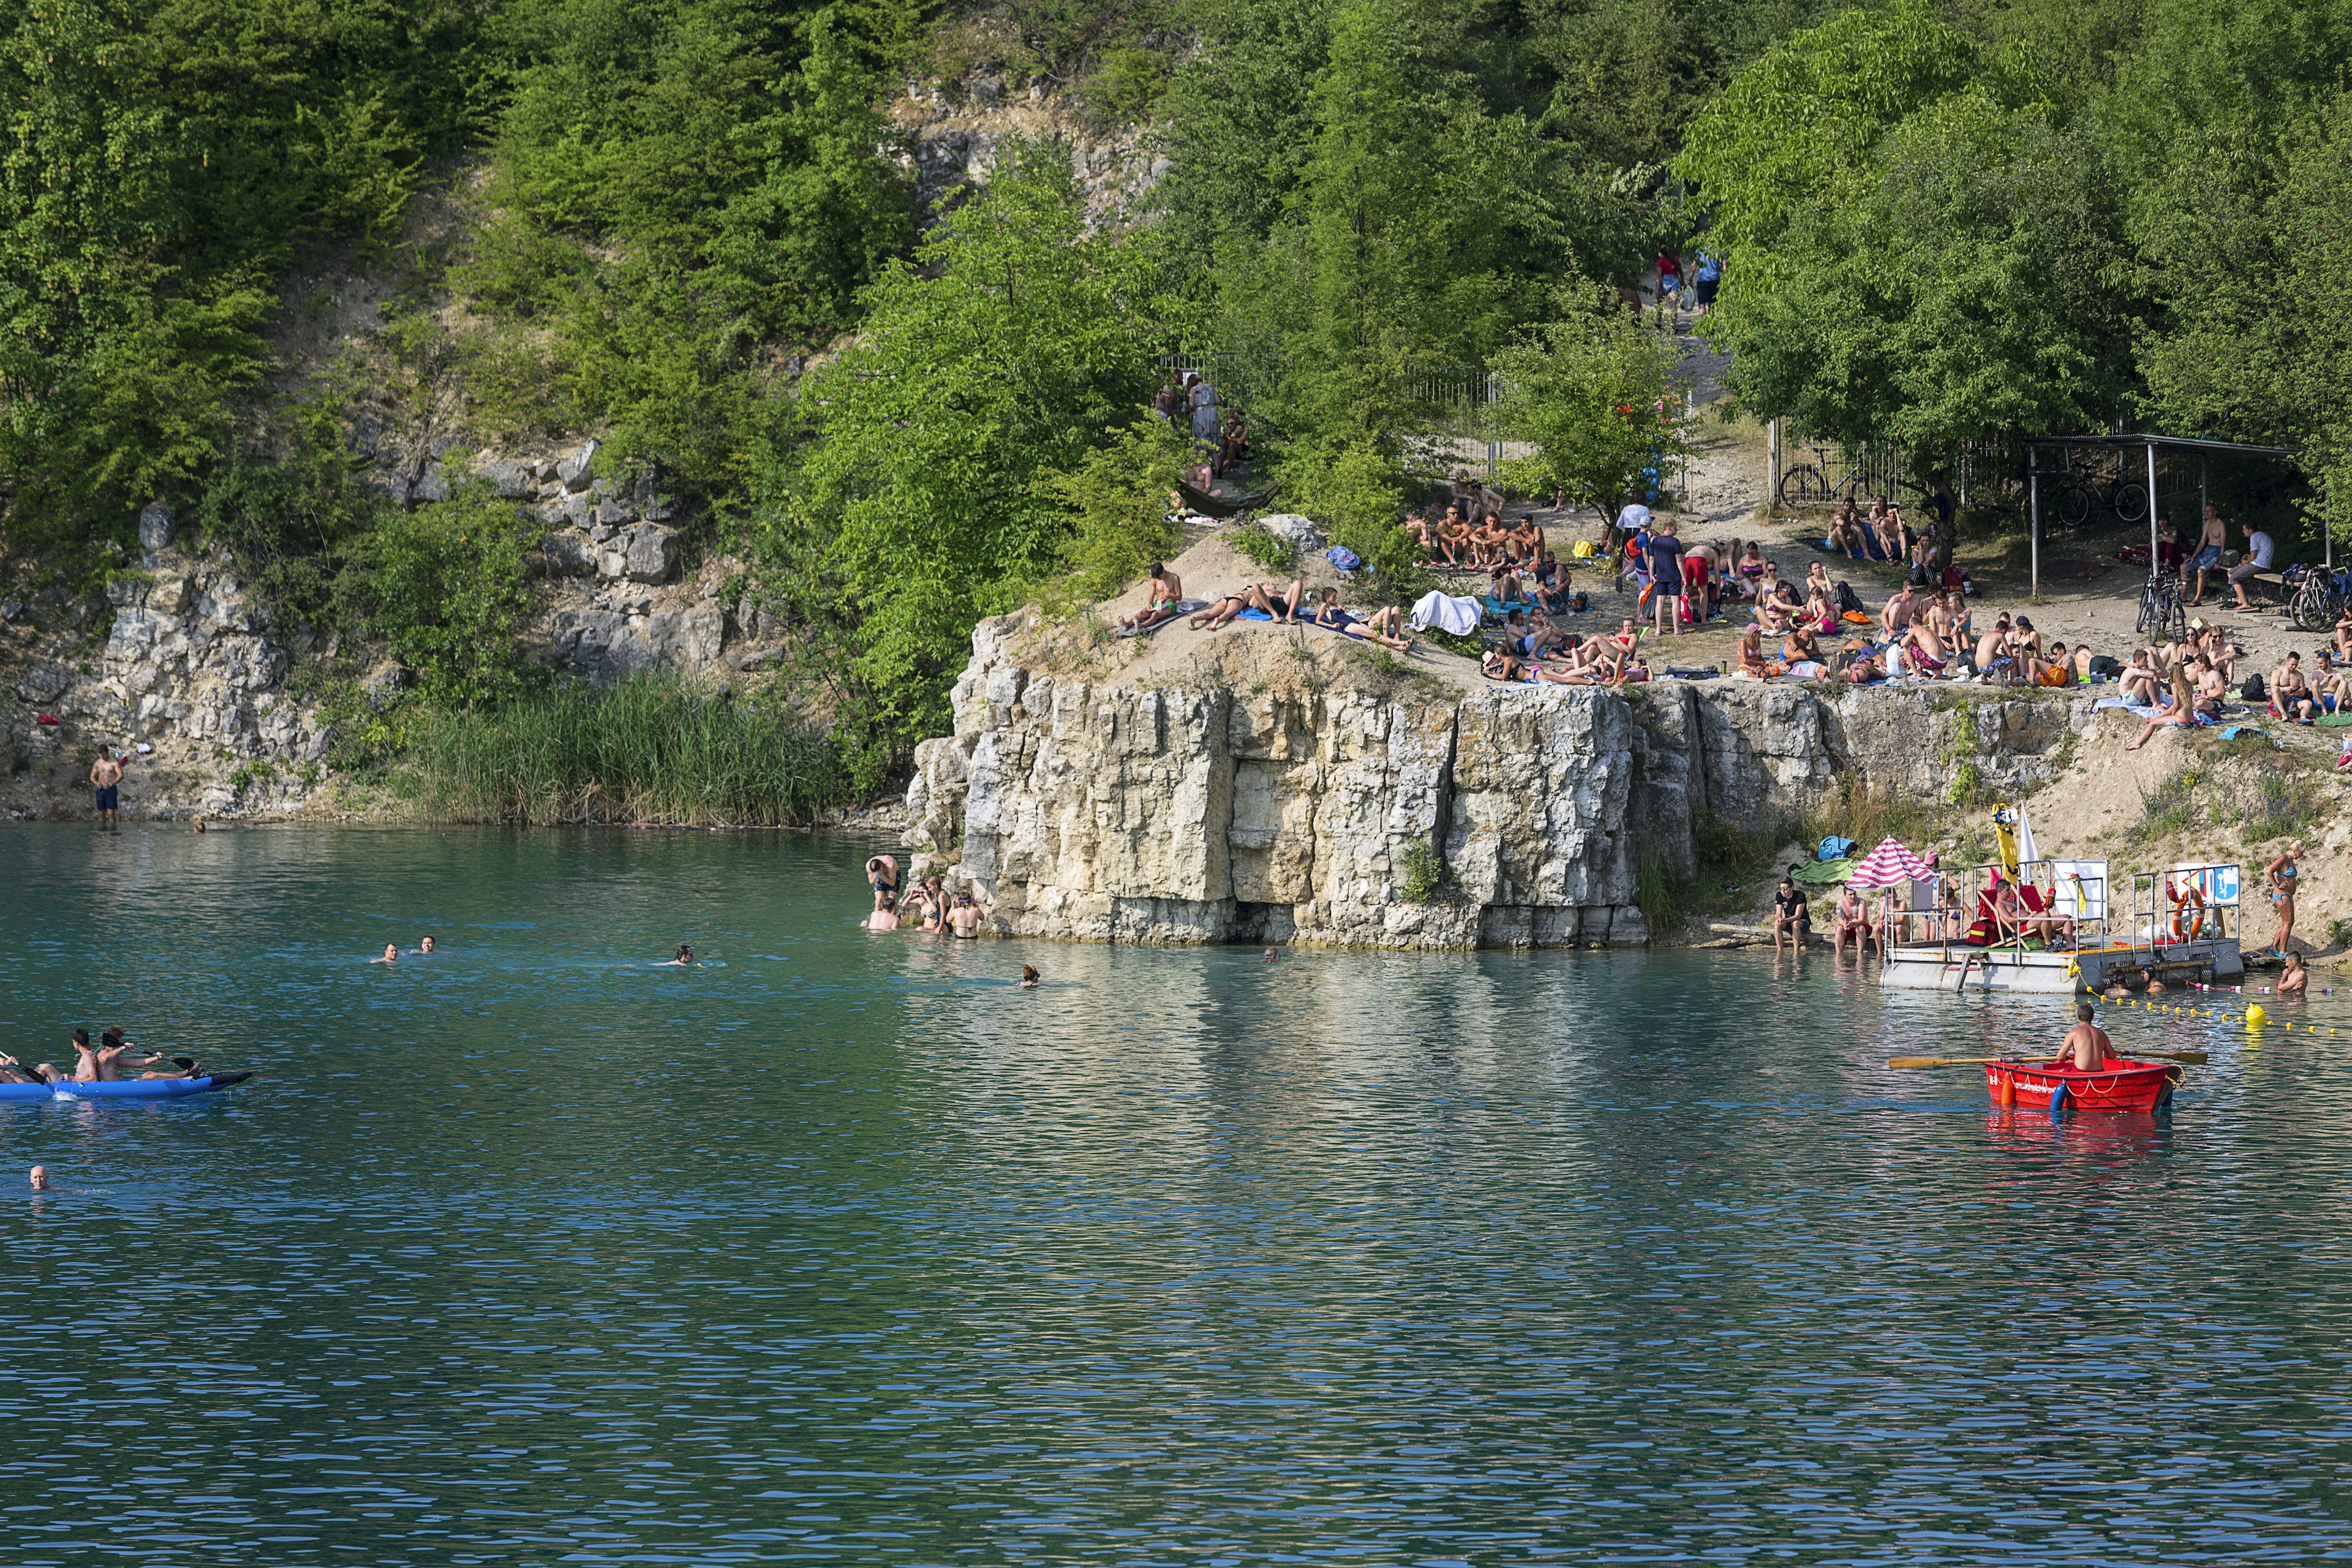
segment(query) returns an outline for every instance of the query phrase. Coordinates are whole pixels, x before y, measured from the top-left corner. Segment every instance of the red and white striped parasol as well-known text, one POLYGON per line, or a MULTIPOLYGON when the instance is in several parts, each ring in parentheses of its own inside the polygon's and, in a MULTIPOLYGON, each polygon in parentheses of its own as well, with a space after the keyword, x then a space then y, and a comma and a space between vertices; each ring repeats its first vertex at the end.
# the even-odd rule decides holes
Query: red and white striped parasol
POLYGON ((1899 841, 1892 837, 1885 838, 1856 865, 1846 877, 1846 886, 1860 889, 1888 889, 1932 878, 1937 874, 1899 841))

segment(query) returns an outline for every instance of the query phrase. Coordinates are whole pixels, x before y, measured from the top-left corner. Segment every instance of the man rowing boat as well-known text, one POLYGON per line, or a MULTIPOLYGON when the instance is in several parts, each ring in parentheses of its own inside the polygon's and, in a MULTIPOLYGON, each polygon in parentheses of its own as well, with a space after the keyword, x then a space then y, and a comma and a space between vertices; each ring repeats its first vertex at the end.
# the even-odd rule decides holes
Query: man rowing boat
POLYGON ((2072 1065, 2077 1071, 2096 1071, 2110 1064, 2120 1064, 2122 1059, 2114 1052, 2110 1037, 2094 1023, 2095 1010, 2090 1003, 2078 1005, 2077 1022, 2065 1036, 2057 1065, 2072 1065))

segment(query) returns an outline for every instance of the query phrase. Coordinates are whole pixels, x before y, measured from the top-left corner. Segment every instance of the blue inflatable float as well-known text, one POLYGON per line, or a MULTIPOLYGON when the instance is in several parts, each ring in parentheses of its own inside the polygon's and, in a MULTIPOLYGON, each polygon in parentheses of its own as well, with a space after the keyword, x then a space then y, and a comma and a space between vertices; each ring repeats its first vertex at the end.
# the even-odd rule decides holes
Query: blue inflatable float
POLYGON ((27 1101, 58 1100, 163 1100, 205 1093, 240 1083, 251 1076, 250 1072, 216 1073, 190 1079, 142 1079, 100 1082, 13 1083, 0 1084, 0 1101, 27 1101))

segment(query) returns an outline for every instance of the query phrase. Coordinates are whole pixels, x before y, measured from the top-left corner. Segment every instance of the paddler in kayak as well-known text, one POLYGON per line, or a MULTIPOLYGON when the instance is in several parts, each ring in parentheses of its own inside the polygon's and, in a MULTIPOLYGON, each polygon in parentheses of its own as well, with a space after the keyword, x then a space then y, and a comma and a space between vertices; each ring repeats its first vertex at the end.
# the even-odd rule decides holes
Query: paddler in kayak
POLYGON ((2095 1010, 2090 1003, 2078 1005, 2077 1022, 2065 1035, 2061 1055, 2053 1066, 2070 1066, 2080 1071, 2095 1071, 2122 1059, 2114 1052, 2109 1036, 2094 1023, 2095 1010))

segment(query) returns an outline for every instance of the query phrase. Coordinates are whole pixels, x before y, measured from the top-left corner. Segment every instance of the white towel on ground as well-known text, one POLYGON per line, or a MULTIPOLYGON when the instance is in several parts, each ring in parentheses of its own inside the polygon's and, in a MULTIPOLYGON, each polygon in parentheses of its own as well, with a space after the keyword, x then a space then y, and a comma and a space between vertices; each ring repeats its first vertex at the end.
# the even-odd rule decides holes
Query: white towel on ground
POLYGON ((1481 619, 1482 603, 1477 598, 1452 596, 1433 590, 1417 601, 1409 616, 1409 623, 1415 631, 1426 630, 1433 625, 1453 635, 1467 635, 1475 629, 1481 619))

